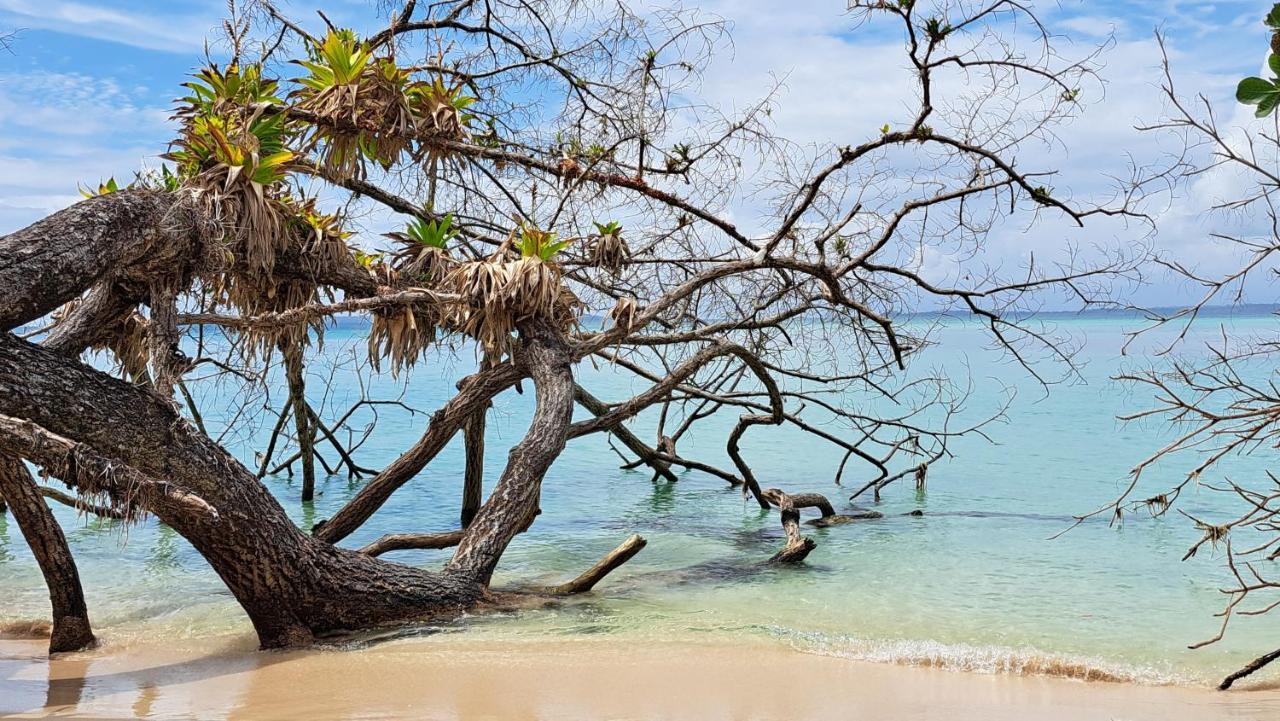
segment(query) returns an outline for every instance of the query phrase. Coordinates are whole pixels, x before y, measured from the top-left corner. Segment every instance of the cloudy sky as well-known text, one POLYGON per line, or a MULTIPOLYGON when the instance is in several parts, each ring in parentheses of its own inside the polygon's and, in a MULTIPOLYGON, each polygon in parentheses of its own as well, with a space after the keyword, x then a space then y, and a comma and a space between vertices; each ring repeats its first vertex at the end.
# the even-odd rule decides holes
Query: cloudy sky
MULTIPOLYGON (((178 84, 200 63, 206 38, 214 33, 225 7, 221 0, 111 0, 95 2, 56 0, 0 0, 0 29, 20 29, 11 53, 0 52, 0 233, 12 231, 78 199, 77 183, 94 184, 110 175, 125 180, 164 149, 172 131, 167 119, 178 84)), ((1152 159, 1160 149, 1158 139, 1137 133, 1133 127, 1161 117, 1159 56, 1153 37, 1157 26, 1168 36, 1175 75, 1184 94, 1202 93, 1219 106, 1221 120, 1247 125, 1252 120, 1231 99, 1238 78, 1259 72, 1267 39, 1259 20, 1267 3, 1250 1, 1156 0, 1103 1, 1060 0, 1032 4, 1069 51, 1115 38, 1104 58, 1105 96, 1092 98, 1083 117, 1061 133, 1062 147, 1046 150, 1045 164, 1062 169, 1061 184, 1081 196, 1104 188, 1107 174, 1125 174, 1126 154, 1152 159)), ((784 81, 783 100, 773 118, 781 135, 803 142, 856 142, 905 111, 900 53, 894 37, 855 27, 843 14, 844 0, 716 0, 687 2, 733 22, 733 49, 718 59, 707 75, 706 95, 728 109, 758 97, 778 79, 784 81)), ((1161 210, 1158 246, 1207 269, 1229 263, 1230 251, 1209 242, 1202 206, 1208 197, 1181 198, 1161 210)), ((318 6, 339 24, 369 25, 371 0, 296 0, 280 4, 298 16, 318 6)), ((1083 231, 1050 225, 1029 242, 1089 244, 1126 241, 1116 229, 1083 231)), ((1177 302, 1184 291, 1157 278, 1142 294, 1144 302, 1177 302)))

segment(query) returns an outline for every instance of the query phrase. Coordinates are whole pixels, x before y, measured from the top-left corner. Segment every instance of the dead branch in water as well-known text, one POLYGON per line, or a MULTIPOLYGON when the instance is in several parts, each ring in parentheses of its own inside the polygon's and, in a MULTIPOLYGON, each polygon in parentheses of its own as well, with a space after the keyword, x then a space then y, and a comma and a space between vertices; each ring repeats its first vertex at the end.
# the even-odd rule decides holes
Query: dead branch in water
POLYGON ((1280 658, 1280 649, 1277 649, 1254 660, 1245 666, 1229 675, 1217 686, 1218 690, 1224 691, 1229 689, 1235 682, 1256 672, 1280 658))
POLYGON ((804 560, 817 544, 813 540, 801 534, 799 522, 800 514, 791 496, 777 488, 771 488, 761 492, 764 498, 779 509, 783 528, 786 535, 786 545, 770 559, 770 563, 798 563, 804 560))
POLYGON ((640 552, 647 544, 647 540, 637 534, 633 534, 589 569, 574 579, 558 586, 546 587, 538 591, 551 595, 573 595, 589 591, 609 574, 640 552))

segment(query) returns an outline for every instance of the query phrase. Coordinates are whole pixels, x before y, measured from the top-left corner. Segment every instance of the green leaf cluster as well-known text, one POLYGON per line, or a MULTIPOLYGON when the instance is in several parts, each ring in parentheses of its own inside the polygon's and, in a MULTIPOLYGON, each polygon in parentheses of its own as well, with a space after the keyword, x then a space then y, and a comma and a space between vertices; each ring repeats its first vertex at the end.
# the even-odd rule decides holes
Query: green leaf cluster
MULTIPOLYGON (((1256 106, 1254 115, 1259 118, 1265 117, 1273 113, 1280 104, 1280 56, 1273 51, 1268 56, 1267 65, 1273 77, 1269 79, 1258 77, 1247 77, 1239 82, 1236 92, 1237 101, 1243 104, 1256 106)), ((1275 3, 1263 22, 1273 32, 1272 47, 1276 47, 1276 39, 1280 37, 1280 3, 1275 3)))
POLYGON ((80 194, 85 198, 90 198, 103 195, 106 195, 117 192, 120 188, 114 177, 111 177, 105 182, 100 183, 96 190, 84 187, 80 187, 80 194))
POLYGON ((452 228, 453 218, 452 214, 447 214, 438 220, 432 221, 416 218, 406 225, 406 235, 414 241, 424 246, 445 250, 450 241, 458 235, 457 231, 452 228))
POLYGON ((560 241, 556 232, 545 231, 530 227, 523 227, 514 242, 515 247, 521 252, 522 257, 535 257, 545 262, 551 260, 553 256, 571 244, 570 240, 560 241))
POLYGON ((623 229, 621 224, 616 221, 609 221, 608 223, 602 224, 598 222, 593 223, 599 235, 604 236, 609 235, 616 236, 620 235, 623 229))

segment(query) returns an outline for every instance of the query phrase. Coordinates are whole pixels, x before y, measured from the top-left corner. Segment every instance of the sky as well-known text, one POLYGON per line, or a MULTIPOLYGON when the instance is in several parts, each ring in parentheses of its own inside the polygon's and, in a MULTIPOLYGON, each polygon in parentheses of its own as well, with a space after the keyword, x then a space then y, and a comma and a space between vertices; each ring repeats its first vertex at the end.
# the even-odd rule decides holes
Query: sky
MULTIPOLYGON (((215 35, 226 7, 222 0, 143 0, 96 2, 57 0, 0 0, 0 30, 20 30, 10 52, 0 51, 0 234, 15 230, 78 200, 77 184, 94 185, 110 176, 126 181, 142 166, 155 166, 174 130, 168 119, 180 83, 202 62, 206 38, 215 35)), ((1140 0, 1117 2, 1058 0, 1032 3, 1068 51, 1115 38, 1103 59, 1104 93, 1088 99, 1083 116, 1060 132, 1061 143, 1045 151, 1044 163, 1062 170, 1057 182, 1081 197, 1106 190, 1107 174, 1126 174, 1126 154, 1154 159, 1163 150, 1157 137, 1138 133, 1134 126, 1161 118, 1159 55, 1153 37, 1157 27, 1166 34, 1179 87, 1185 96, 1201 92, 1218 106, 1220 119, 1248 127, 1252 116, 1231 99, 1238 78, 1259 73, 1267 41, 1259 19, 1268 3, 1252 1, 1140 0)), ((772 118, 780 134, 798 142, 855 142, 905 110, 898 40, 873 28, 856 28, 844 13, 845 0, 686 0, 685 4, 724 17, 732 23, 733 47, 712 61, 703 89, 707 98, 729 110, 746 105, 781 79, 782 99, 772 118)), ((1202 204, 1224 190, 1207 183, 1191 197, 1171 198, 1160 210, 1156 246, 1198 267, 1213 270, 1231 263, 1235 252, 1211 242, 1202 204)), ((1079 231, 1053 221, 1029 238, 1014 233, 997 239, 1011 256, 1027 252, 1026 243, 1123 244, 1131 240, 1124 230, 1111 227, 1079 231)), ((370 22, 374 0, 295 0, 279 4, 297 18, 320 8, 338 24, 370 22)), ((1187 288, 1155 277, 1138 295, 1141 302, 1172 305, 1186 299, 1187 288)))

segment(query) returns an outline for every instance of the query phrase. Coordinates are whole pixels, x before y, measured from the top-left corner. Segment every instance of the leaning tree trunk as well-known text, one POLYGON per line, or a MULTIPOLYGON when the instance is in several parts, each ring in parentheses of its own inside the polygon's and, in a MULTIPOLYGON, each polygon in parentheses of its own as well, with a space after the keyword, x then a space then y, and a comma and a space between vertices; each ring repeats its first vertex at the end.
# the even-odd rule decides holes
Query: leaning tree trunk
POLYGON ((11 456, 0 456, 0 492, 9 502, 14 518, 33 553, 45 579, 51 601, 53 622, 49 648, 50 653, 81 650, 95 644, 77 567, 67 545, 66 538, 28 471, 21 461, 11 456))
MULTIPOLYGON (((70 349, 92 337, 96 322, 74 322, 62 349, 34 345, 7 332, 42 317, 93 288, 76 311, 106 321, 134 303, 116 296, 116 288, 171 272, 201 255, 199 219, 170 195, 141 191, 122 191, 78 204, 0 240, 0 453, 28 459, 81 493, 108 495, 115 508, 146 510, 179 533, 206 559, 247 613, 264 648, 308 643, 317 635, 457 612, 485 602, 490 577, 507 545, 536 517, 542 478, 565 445, 574 400, 570 353, 562 332, 537 320, 523 323, 516 357, 464 380, 460 392, 435 414, 423 439, 370 483, 314 537, 297 528, 255 475, 180 415, 172 400, 79 363, 70 349), (495 490, 468 527, 448 568, 437 574, 330 545, 359 526, 398 488, 428 463, 471 416, 526 374, 534 377, 538 407, 526 437, 514 447, 495 490)), ((310 268, 307 277, 357 295, 377 292, 372 281, 350 257, 330 268, 310 268)), ((307 265, 283 255, 277 258, 276 273, 307 265)))
POLYGON ((19 434, 0 436, 0 450, 29 458, 74 486, 105 482, 94 474, 109 473, 110 464, 91 464, 96 455, 121 463, 154 479, 163 479, 203 502, 199 504, 164 495, 151 499, 146 508, 188 540, 216 571, 251 618, 264 648, 308 643, 316 634, 369 626, 470 607, 483 598, 484 585, 465 575, 433 573, 382 561, 324 543, 300 531, 252 473, 178 415, 173 406, 153 392, 119 380, 11 336, 0 336, 0 415, 29 421, 42 432, 76 441, 65 448, 41 442, 24 442, 19 434))

